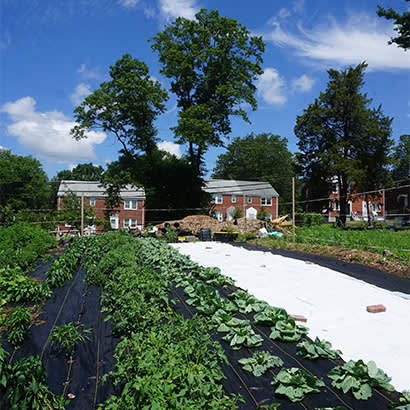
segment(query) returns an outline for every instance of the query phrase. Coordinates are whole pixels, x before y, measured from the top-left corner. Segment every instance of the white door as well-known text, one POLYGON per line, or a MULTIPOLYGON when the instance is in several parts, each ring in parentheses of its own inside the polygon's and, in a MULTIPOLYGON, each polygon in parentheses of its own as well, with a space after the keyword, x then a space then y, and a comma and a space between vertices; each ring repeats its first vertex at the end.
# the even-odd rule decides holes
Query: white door
POLYGON ((117 215, 114 215, 110 216, 110 224, 112 229, 117 230, 119 227, 119 216, 117 215))
POLYGON ((246 210, 246 218, 255 219, 256 219, 257 215, 257 210, 255 208, 251 207, 246 210))

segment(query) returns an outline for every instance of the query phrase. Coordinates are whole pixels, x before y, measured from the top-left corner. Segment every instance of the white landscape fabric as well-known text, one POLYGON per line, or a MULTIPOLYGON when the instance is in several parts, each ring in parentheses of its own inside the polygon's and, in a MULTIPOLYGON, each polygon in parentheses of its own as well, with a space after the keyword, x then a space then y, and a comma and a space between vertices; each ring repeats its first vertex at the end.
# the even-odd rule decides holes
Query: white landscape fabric
POLYGON ((371 359, 392 378, 391 382, 398 391, 410 389, 410 300, 408 295, 385 290, 324 267, 294 259, 259 251, 250 251, 224 243, 208 242, 174 244, 180 253, 190 256, 192 260, 203 266, 215 266, 220 268, 223 274, 234 279, 237 286, 247 290, 256 297, 267 302, 271 305, 285 308, 289 314, 304 315, 308 320, 306 324, 309 329, 309 337, 313 339, 317 336, 332 342, 333 348, 342 350, 344 361, 361 359, 367 362, 371 359), (365 307, 382 303, 387 308, 385 313, 368 313, 365 307))

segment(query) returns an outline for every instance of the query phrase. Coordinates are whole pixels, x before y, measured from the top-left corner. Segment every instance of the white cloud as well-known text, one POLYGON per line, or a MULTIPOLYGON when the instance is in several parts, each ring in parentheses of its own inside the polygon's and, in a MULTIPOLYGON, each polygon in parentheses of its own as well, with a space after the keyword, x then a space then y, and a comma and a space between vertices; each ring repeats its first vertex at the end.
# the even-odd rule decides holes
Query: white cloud
POLYGON ((161 13, 166 21, 170 21, 178 17, 183 17, 187 19, 193 20, 195 18, 195 14, 199 11, 199 7, 196 6, 196 0, 159 0, 159 5, 161 13))
POLYGON ((87 68, 86 64, 81 64, 80 68, 76 71, 81 74, 84 79, 91 80, 102 81, 104 80, 104 76, 100 74, 99 69, 98 67, 90 68, 92 69, 87 68))
POLYGON ((94 151, 95 146, 102 143, 106 138, 105 133, 101 132, 90 131, 86 133, 88 138, 78 141, 74 140, 70 134, 70 130, 76 124, 62 113, 57 111, 39 112, 35 110, 36 101, 31 97, 27 96, 14 102, 9 102, 0 107, 0 111, 8 114, 11 118, 13 122, 7 126, 8 133, 13 136, 17 137, 20 144, 26 147, 32 154, 57 163, 64 163, 95 160, 96 158, 94 151))
POLYGON ((172 142, 167 141, 163 141, 157 144, 159 150, 165 151, 176 156, 177 158, 181 158, 182 156, 180 149, 180 145, 172 142))
POLYGON ((140 0, 119 0, 120 5, 127 8, 133 8, 137 6, 140 2, 140 0))
POLYGON ((265 102, 269 104, 275 104, 280 105, 284 104, 287 100, 286 91, 286 81, 281 77, 276 69, 272 68, 266 68, 263 74, 259 78, 257 84, 257 95, 262 97, 265 102))
POLYGON ((85 83, 80 83, 76 88, 73 94, 70 95, 70 99, 73 104, 77 106, 81 104, 83 102, 84 98, 88 96, 91 92, 90 85, 89 85, 85 83))
POLYGON ((306 92, 311 90, 315 82, 315 79, 311 78, 304 74, 303 75, 297 78, 292 81, 292 90, 296 92, 306 92))
POLYGON ((350 16, 345 23, 341 24, 331 17, 326 25, 317 26, 310 31, 299 24, 296 33, 284 30, 276 20, 270 22, 274 29, 264 36, 265 40, 274 42, 278 46, 292 48, 297 55, 328 64, 347 65, 353 65, 365 61, 369 64, 369 70, 409 69, 410 65, 410 54, 396 47, 386 44, 393 33, 391 24, 387 23, 380 19, 364 14, 350 16))

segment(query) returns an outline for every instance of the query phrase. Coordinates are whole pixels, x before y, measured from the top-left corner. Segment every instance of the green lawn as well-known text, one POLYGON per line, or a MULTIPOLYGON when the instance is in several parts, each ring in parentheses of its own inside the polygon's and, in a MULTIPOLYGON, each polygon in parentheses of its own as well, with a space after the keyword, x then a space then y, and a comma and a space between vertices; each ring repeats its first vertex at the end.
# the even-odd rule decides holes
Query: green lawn
MULTIPOLYGON (((320 225, 322 226, 302 227, 296 227, 296 242, 308 244, 316 244, 332 246, 340 246, 352 249, 360 249, 376 253, 382 254, 384 250, 388 250, 402 260, 410 262, 410 231, 406 230, 396 232, 392 229, 358 230, 344 230, 336 228, 331 225, 320 225)), ((292 236, 284 237, 279 240, 292 241, 292 236)))

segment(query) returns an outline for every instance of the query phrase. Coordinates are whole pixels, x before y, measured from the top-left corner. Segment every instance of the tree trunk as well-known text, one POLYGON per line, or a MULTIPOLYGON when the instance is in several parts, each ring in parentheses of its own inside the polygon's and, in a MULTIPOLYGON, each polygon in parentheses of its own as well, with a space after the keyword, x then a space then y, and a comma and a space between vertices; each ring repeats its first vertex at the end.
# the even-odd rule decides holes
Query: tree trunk
POLYGON ((346 180, 347 179, 342 176, 338 176, 339 194, 339 219, 341 226, 345 227, 346 220, 346 216, 347 194, 347 187, 346 180))

